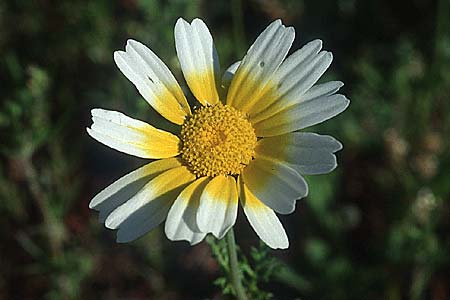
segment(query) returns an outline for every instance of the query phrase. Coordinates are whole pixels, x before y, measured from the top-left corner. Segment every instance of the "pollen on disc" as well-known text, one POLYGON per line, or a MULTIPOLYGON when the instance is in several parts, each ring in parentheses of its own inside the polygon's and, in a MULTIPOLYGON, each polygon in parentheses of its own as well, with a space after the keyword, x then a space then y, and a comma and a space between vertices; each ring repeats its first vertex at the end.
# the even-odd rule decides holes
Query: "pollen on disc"
POLYGON ((200 176, 234 175, 239 174, 248 163, 253 159, 257 140, 254 129, 250 123, 241 112, 229 106, 220 103, 213 106, 202 107, 196 110, 193 115, 187 118, 181 129, 181 157, 195 175, 200 176))

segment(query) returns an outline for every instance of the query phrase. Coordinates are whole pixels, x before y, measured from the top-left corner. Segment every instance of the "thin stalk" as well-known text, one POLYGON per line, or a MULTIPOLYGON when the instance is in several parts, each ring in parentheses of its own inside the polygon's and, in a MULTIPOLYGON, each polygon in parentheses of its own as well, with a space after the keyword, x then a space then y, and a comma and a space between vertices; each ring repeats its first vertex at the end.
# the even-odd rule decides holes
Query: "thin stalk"
POLYGON ((21 161, 24 169, 26 178, 30 191, 35 202, 42 216, 45 229, 46 236, 49 244, 50 250, 52 257, 58 256, 61 252, 61 241, 54 233, 54 229, 57 224, 54 216, 51 212, 49 205, 48 200, 39 182, 39 176, 32 162, 30 156, 26 155, 21 161))
POLYGON ((238 263, 237 254, 236 244, 233 229, 231 228, 226 236, 227 247, 229 259, 230 272, 231 280, 233 286, 238 300, 246 300, 248 299, 245 293, 245 291, 242 285, 241 278, 241 274, 238 263))

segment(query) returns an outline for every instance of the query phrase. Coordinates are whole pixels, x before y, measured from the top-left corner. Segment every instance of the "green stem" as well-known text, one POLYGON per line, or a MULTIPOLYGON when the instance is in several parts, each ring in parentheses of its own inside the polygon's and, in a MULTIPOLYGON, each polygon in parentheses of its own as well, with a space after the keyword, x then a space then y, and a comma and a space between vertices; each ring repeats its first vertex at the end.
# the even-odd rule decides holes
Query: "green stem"
POLYGON ((241 274, 238 263, 236 245, 235 241, 233 228, 231 228, 226 236, 227 247, 229 259, 230 272, 231 280, 233 286, 238 300, 246 300, 248 299, 243 288, 241 280, 241 274))
POLYGON ((58 225, 56 220, 50 209, 48 200, 39 182, 39 175, 33 164, 31 160, 31 154, 29 155, 25 154, 21 161, 23 167, 25 171, 26 178, 30 191, 35 202, 42 215, 45 232, 47 238, 49 243, 50 253, 53 257, 57 257, 61 252, 61 241, 55 233, 54 230, 58 225))

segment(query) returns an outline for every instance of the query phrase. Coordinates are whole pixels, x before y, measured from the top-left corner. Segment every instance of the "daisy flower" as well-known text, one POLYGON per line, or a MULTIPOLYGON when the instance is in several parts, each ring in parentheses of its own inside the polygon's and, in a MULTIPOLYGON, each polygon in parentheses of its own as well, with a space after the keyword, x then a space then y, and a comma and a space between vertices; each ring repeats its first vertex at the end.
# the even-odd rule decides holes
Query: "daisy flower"
POLYGON ((108 228, 117 230, 117 242, 129 242, 141 236, 165 220, 165 233, 170 240, 186 240, 193 244, 200 243, 209 232, 220 240, 235 223, 239 202, 254 231, 271 248, 287 248, 289 244, 285 231, 276 214, 288 214, 294 212, 296 201, 308 195, 308 186, 302 175, 323 174, 332 171, 337 165, 334 153, 343 147, 334 137, 298 131, 329 119, 346 109, 350 101, 345 96, 336 93, 344 84, 338 80, 315 85, 332 61, 332 53, 322 50, 322 41, 315 40, 287 56, 295 35, 294 28, 284 26, 280 20, 274 21, 260 34, 241 61, 234 64, 221 75, 218 57, 211 34, 203 21, 196 18, 190 23, 180 18, 174 29, 176 51, 186 83, 199 104, 191 108, 182 89, 169 69, 149 48, 137 41, 129 40, 124 51, 115 51, 114 59, 119 69, 135 86, 144 99, 164 118, 180 127, 178 135, 168 132, 118 112, 100 109, 92 109, 93 124, 86 130, 92 138, 116 150, 153 161, 119 179, 95 196, 88 206, 99 211, 99 219, 108 228))

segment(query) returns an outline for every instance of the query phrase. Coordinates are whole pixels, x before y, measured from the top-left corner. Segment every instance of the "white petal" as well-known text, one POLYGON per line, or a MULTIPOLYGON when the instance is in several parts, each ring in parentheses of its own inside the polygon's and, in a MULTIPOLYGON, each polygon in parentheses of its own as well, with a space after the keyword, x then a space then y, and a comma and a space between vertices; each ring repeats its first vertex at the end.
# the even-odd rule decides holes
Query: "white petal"
POLYGON ((315 85, 308 90, 301 98, 302 101, 309 101, 313 99, 319 98, 324 96, 328 96, 333 94, 337 92, 344 84, 343 82, 339 81, 331 81, 324 83, 315 85))
POLYGON ((224 89, 228 89, 229 86, 241 62, 242 61, 238 61, 234 63, 227 68, 222 77, 222 86, 224 89))
POLYGON ((296 132, 278 136, 264 138, 259 141, 256 147, 256 152, 259 157, 263 157, 283 163, 287 164, 301 174, 307 174, 307 175, 328 173, 336 168, 337 164, 334 153, 342 149, 342 145, 337 140, 330 136, 320 135, 313 133, 304 133, 296 132))
POLYGON ((130 242, 140 237, 162 223, 166 217, 171 204, 177 193, 173 192, 164 197, 157 198, 146 205, 135 211, 130 217, 123 221, 118 229, 116 240, 119 243, 125 243, 130 242))
POLYGON ((295 201, 308 195, 308 187, 304 179, 293 169, 281 163, 256 156, 256 158, 243 170, 242 177, 242 181, 257 198, 272 209, 279 213, 284 214, 292 213, 295 209, 295 201))
POLYGON ((289 244, 288 238, 284 229, 281 223, 273 210, 268 207, 253 195, 244 184, 240 183, 240 197, 244 212, 250 224, 260 238, 270 247, 274 249, 284 249, 288 248, 289 244))
POLYGON ((199 229, 203 232, 207 233, 211 232, 217 238, 221 239, 234 224, 237 216, 238 197, 235 178, 228 176, 220 175, 213 178, 206 186, 200 198, 200 203, 197 215, 197 222, 199 229))
POLYGON ((288 98, 293 98, 297 95, 302 95, 313 86, 328 68, 331 64, 333 57, 331 52, 322 51, 316 55, 312 56, 308 59, 304 60, 302 53, 299 54, 295 53, 287 58, 274 75, 273 80, 278 82, 278 84, 283 84, 277 88, 281 94, 288 98))
POLYGON ((203 240, 206 234, 201 232, 197 225, 196 219, 196 215, 199 204, 200 197, 206 185, 209 181, 207 177, 203 177, 198 179, 185 188, 176 199, 169 211, 165 225, 165 232, 167 237, 171 240, 175 241, 186 240, 192 245, 196 244, 203 240))
POLYGON ((122 72, 136 87, 140 93, 149 104, 164 117, 170 121, 179 125, 183 124, 185 116, 190 115, 190 109, 186 99, 181 89, 173 75, 165 64, 148 48, 144 45, 134 40, 128 40, 126 47, 126 51, 116 51, 114 54, 114 59, 117 65, 122 72))
POLYGON ((334 95, 320 97, 301 102, 285 109, 268 118, 253 124, 257 137, 263 137, 280 135, 302 129, 325 121, 337 115, 346 109, 350 102, 344 95, 338 94, 332 94, 334 95))
POLYGON ((139 157, 152 159, 173 157, 179 154, 179 141, 178 137, 168 132, 156 128, 146 123, 129 117, 119 112, 100 109, 91 110, 93 123, 91 127, 86 129, 89 135, 98 141, 112 148, 125 153, 139 157))
POLYGON ((181 166, 181 162, 174 158, 159 160, 148 164, 122 177, 103 190, 94 197, 89 204, 89 208, 94 209, 100 212, 99 217, 99 221, 103 223, 108 215, 116 208, 127 201, 141 190, 143 186, 158 175, 167 170, 181 166))
POLYGON ((184 186, 196 178, 186 167, 182 166, 166 171, 154 178, 148 183, 134 196, 126 202, 117 207, 105 220, 105 226, 111 229, 115 229, 119 228, 117 235, 117 242, 127 242, 135 239, 159 224, 166 218, 169 208, 184 186))
POLYGON ((321 47, 321 40, 316 40, 308 44, 288 57, 281 65, 274 74, 264 96, 264 100, 250 112, 250 121, 254 123, 273 115, 278 112, 290 106, 303 101, 308 101, 303 96, 319 79, 331 64, 332 60, 332 53, 324 51, 317 53, 321 47))
POLYGON ((257 105, 263 94, 266 85, 270 80, 272 75, 279 66, 286 56, 291 46, 295 36, 295 30, 291 27, 286 28, 278 19, 269 25, 260 35, 252 45, 243 59, 231 83, 227 97, 227 104, 232 106, 245 113, 250 112, 253 107, 257 105))
POLYGON ((220 100, 217 92, 216 84, 220 71, 219 61, 212 37, 207 27, 203 21, 199 19, 194 19, 191 24, 180 18, 175 25, 175 41, 178 59, 179 59, 182 71, 187 82, 193 94, 203 105, 210 104, 215 104, 220 100))

